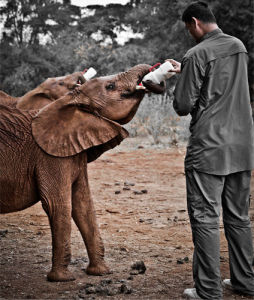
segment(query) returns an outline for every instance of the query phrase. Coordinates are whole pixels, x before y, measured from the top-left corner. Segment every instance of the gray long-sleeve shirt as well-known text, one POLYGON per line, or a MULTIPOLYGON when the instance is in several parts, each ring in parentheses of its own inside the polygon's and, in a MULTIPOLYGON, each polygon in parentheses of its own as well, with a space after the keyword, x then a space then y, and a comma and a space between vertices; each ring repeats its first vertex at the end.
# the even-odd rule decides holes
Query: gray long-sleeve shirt
POLYGON ((185 169, 195 169, 201 172, 218 175, 225 175, 246 170, 250 170, 254 168, 254 131, 249 92, 248 86, 247 67, 248 58, 246 49, 241 41, 234 37, 224 34, 219 28, 203 36, 199 44, 189 50, 184 57, 182 62, 181 71, 174 93, 174 109, 180 115, 186 115, 190 113, 192 117, 190 128, 191 135, 189 139, 185 161, 185 169))

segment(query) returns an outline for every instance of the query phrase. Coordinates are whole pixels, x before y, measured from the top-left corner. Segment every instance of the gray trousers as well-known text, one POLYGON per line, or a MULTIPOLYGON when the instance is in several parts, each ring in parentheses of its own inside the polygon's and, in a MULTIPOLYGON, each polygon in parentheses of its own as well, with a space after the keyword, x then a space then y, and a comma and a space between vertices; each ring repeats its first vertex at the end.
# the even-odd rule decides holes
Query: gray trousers
POLYGON ((220 176, 203 173, 192 170, 186 170, 187 203, 189 216, 192 229, 192 234, 194 246, 193 265, 193 277, 198 295, 204 299, 222 299, 222 293, 220 267, 220 233, 219 228, 220 208, 223 207, 223 218, 225 235, 228 242, 229 259, 231 282, 235 290, 252 295, 254 295, 254 274, 252 266, 253 256, 253 245, 250 221, 248 214, 249 207, 250 187, 251 172, 247 171, 230 174, 226 176, 220 176))

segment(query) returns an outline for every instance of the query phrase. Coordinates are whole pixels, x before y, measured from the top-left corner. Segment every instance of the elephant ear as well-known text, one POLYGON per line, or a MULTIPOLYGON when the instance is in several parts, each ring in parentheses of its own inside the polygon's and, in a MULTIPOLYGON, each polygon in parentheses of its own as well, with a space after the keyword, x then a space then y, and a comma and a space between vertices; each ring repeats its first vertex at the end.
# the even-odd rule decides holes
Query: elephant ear
POLYGON ((117 123, 100 116, 94 114, 83 109, 74 102, 66 101, 67 95, 41 109, 33 120, 32 123, 32 133, 35 140, 40 147, 48 154, 59 157, 66 157, 74 155, 86 150, 87 152, 87 161, 90 162, 94 160, 104 152, 115 147, 117 145, 125 138, 128 136, 128 132, 117 123))
POLYGON ((52 102, 52 100, 49 95, 45 92, 43 92, 39 87, 29 92, 19 99, 17 104, 16 107, 22 110, 32 110, 39 109, 47 105, 52 102))

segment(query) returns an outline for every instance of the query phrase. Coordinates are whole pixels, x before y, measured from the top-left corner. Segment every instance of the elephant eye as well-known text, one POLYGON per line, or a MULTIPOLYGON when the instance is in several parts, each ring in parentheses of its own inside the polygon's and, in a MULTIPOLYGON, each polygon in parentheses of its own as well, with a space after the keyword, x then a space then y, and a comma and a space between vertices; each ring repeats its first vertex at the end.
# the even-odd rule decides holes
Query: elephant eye
POLYGON ((115 83, 111 83, 107 85, 106 88, 108 90, 114 90, 115 88, 115 83))
POLYGON ((61 81, 60 83, 59 81, 59 85, 63 86, 64 84, 65 83, 61 81))

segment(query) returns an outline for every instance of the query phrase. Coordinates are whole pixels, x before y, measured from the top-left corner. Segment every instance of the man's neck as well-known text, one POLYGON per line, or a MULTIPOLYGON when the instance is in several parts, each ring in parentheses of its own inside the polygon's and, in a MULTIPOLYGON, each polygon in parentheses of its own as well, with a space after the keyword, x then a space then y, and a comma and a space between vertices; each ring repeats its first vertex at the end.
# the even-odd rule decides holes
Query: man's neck
POLYGON ((202 27, 204 35, 217 29, 218 29, 218 25, 215 23, 206 23, 208 24, 203 24, 203 29, 202 27))

